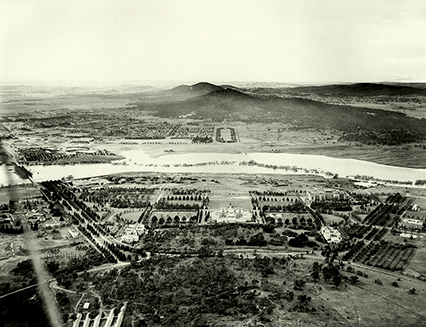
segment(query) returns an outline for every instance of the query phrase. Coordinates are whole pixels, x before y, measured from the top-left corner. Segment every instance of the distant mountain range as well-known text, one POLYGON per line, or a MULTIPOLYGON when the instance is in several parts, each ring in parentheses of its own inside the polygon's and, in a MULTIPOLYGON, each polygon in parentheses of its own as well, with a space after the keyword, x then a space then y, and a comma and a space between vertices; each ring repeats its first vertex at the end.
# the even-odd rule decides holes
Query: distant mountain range
POLYGON ((322 95, 355 96, 396 96, 419 95, 426 96, 426 84, 418 83, 411 85, 404 83, 383 84, 381 83, 355 83, 357 84, 339 85, 326 85, 318 86, 296 87, 287 90, 292 93, 310 93, 322 95))

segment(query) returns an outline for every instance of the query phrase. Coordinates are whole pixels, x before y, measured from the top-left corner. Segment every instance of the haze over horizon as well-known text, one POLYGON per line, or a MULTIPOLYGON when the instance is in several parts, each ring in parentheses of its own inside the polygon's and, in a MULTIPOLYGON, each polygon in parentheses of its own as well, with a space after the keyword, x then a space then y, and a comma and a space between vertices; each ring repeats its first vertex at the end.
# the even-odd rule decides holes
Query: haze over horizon
POLYGON ((148 1, 129 0, 125 2, 112 0, 98 1, 22 1, 0 0, 0 83, 42 81, 121 83, 132 81, 164 81, 171 85, 175 81, 246 82, 314 83, 406 81, 426 81, 426 1, 345 1, 331 0, 271 1, 248 0, 220 1, 170 0, 148 1))

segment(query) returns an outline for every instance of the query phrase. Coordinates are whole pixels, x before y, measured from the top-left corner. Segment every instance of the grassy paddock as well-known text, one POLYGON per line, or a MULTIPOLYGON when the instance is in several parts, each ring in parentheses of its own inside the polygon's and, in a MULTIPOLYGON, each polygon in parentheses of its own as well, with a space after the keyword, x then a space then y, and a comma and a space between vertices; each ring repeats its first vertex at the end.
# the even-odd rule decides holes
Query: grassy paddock
MULTIPOLYGON (((16 185, 13 190, 16 194, 19 200, 20 199, 30 198, 34 197, 41 196, 41 193, 32 185, 27 185, 19 186, 21 185, 16 185)), ((4 187, 0 188, 0 204, 9 203, 11 188, 9 187, 4 187)))
POLYGON ((133 222, 137 222, 143 212, 143 210, 139 211, 137 211, 125 213, 122 214, 121 218, 125 219, 126 220, 131 220, 133 222))
POLYGON ((322 215, 324 219, 327 224, 338 223, 341 221, 343 221, 343 218, 333 215, 326 214, 322 214, 322 215))

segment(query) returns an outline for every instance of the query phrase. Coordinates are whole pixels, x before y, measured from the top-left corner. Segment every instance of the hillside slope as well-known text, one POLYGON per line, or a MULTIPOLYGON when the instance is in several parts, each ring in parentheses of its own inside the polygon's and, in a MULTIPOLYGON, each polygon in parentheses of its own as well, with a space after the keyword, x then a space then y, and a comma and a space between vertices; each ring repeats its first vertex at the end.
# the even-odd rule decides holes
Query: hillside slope
MULTIPOLYGON (((259 122, 266 123, 279 122, 285 124, 290 124, 294 127, 299 128, 333 129, 343 132, 348 139, 368 143, 397 144, 420 141, 425 138, 426 120, 409 117, 402 113, 382 110, 333 105, 306 99, 296 98, 283 98, 274 96, 260 97, 249 95, 234 89, 229 88, 225 89, 220 87, 217 89, 209 87, 215 91, 181 101, 174 101, 159 103, 139 104, 138 109, 150 111, 157 116, 165 118, 178 118, 182 116, 218 122, 227 121, 259 122)), ((202 91, 207 89, 201 86, 202 91)))

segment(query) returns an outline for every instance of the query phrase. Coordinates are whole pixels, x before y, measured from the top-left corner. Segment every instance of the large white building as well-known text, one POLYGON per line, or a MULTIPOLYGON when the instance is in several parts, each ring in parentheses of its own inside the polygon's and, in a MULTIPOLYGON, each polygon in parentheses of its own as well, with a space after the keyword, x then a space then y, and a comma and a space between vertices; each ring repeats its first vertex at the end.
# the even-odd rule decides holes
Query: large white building
POLYGON ((234 209, 234 207, 230 204, 229 208, 224 208, 216 210, 211 212, 211 218, 212 222, 240 223, 251 222, 251 216, 252 216, 250 211, 242 209, 234 209))
POLYGON ((347 197, 345 192, 340 190, 332 189, 320 189, 322 190, 309 191, 307 192, 307 196, 308 200, 313 201, 326 201, 341 200, 345 200, 347 197))
POLYGON ((323 236, 328 243, 340 243, 342 240, 342 238, 339 230, 330 226, 323 226, 320 231, 323 236))

